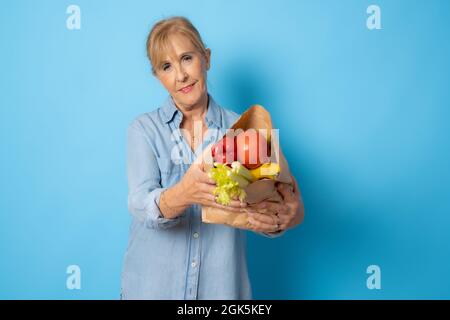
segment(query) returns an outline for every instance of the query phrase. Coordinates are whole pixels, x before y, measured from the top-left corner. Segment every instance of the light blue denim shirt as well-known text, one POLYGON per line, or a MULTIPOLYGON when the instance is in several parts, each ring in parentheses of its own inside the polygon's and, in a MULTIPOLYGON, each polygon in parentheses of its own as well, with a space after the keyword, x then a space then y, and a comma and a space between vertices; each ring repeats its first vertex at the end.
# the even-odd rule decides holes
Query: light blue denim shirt
POLYGON ((159 208, 160 193, 180 180, 196 157, 209 143, 218 141, 237 119, 239 115, 216 104, 210 94, 206 119, 208 131, 203 144, 194 154, 179 130, 183 116, 169 95, 163 106, 154 111, 140 115, 128 127, 127 167, 129 191, 128 196, 128 206, 132 219, 122 275, 121 299, 251 299, 251 287, 248 275, 246 255, 246 231, 223 225, 201 223, 201 206, 194 205, 185 210, 182 215, 174 219, 164 219, 159 208), (174 154, 181 155, 182 162, 172 161, 174 154))

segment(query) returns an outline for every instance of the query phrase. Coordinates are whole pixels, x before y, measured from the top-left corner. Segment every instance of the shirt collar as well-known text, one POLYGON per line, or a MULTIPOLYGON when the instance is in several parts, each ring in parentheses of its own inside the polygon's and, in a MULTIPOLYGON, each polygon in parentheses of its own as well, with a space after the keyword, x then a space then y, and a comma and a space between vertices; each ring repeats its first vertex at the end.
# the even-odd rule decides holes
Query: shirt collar
MULTIPOLYGON (((221 118, 220 107, 216 103, 210 94, 208 94, 208 108, 207 113, 205 117, 206 122, 209 127, 212 123, 219 128, 221 127, 221 118)), ((175 114, 179 111, 174 102, 170 94, 163 105, 162 110, 163 116, 165 123, 173 121, 175 114)))

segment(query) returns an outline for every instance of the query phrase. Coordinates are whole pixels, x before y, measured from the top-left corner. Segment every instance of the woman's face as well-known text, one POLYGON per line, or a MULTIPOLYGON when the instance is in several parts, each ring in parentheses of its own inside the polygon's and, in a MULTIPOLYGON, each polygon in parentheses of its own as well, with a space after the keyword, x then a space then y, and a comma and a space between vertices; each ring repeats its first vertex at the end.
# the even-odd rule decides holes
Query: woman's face
POLYGON ((178 34, 174 34, 169 37, 169 49, 164 56, 160 65, 156 66, 156 76, 172 97, 177 106, 190 110, 200 103, 207 97, 207 91, 206 80, 210 62, 210 51, 208 48, 206 56, 199 52, 191 41, 187 38, 178 34))

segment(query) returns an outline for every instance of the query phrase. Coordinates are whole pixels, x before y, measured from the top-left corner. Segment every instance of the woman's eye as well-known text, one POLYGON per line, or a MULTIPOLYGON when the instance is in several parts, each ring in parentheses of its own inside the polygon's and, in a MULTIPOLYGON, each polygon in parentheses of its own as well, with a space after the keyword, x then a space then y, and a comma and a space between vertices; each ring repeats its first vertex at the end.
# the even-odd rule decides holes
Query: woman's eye
POLYGON ((184 61, 188 61, 192 60, 192 57, 190 56, 184 56, 183 59, 184 61))
POLYGON ((166 64, 162 66, 162 70, 164 71, 168 71, 170 69, 170 65, 168 64, 166 64))

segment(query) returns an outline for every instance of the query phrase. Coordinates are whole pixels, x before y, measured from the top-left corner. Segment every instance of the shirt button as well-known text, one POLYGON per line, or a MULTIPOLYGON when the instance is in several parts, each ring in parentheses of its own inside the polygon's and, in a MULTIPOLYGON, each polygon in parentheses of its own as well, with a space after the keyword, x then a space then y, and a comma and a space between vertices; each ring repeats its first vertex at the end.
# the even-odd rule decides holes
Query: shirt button
POLYGON ((194 260, 191 265, 194 269, 197 265, 197 264, 194 260))
POLYGON ((193 235, 193 236, 195 239, 199 238, 199 233, 198 232, 194 232, 193 235))

